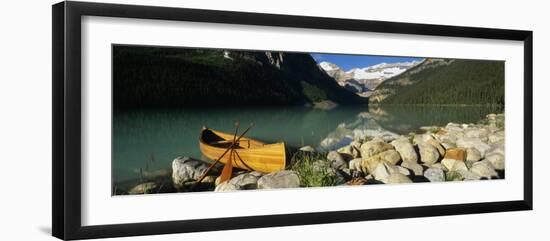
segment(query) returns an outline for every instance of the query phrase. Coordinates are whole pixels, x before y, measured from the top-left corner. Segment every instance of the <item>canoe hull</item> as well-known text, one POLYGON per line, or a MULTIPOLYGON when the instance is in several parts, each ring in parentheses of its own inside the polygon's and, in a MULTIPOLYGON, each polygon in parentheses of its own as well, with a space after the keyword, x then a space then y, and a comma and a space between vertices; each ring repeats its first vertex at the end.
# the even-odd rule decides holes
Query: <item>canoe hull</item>
MULTIPOLYGON (((257 171, 267 173, 282 170, 285 168, 286 162, 286 154, 285 145, 283 142, 271 144, 265 144, 259 141, 242 137, 239 143, 239 147, 233 150, 238 154, 231 156, 228 151, 220 161, 224 164, 228 162, 230 158, 233 158, 232 165, 235 167, 251 171, 257 171)), ((229 141, 233 140, 233 135, 209 129, 204 129, 199 142, 201 152, 208 158, 212 160, 216 160, 228 149, 223 147, 218 147, 209 143, 204 137, 204 132, 209 131, 222 138, 229 141)))

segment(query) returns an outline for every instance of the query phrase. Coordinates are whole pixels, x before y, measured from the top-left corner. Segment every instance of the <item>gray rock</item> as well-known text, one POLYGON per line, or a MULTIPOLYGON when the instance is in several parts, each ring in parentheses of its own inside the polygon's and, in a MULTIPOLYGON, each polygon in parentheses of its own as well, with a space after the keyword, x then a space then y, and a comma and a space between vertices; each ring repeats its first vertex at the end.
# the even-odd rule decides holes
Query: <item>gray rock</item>
POLYGON ((153 182, 145 182, 147 183, 142 183, 138 185, 135 186, 128 191, 128 194, 134 195, 137 194, 145 194, 150 193, 154 190, 157 189, 157 184, 153 182))
POLYGON ((327 159, 330 163, 330 166, 336 169, 340 170, 348 167, 348 164, 344 159, 338 152, 334 151, 330 151, 327 155, 327 159))
POLYGON ((418 157, 416 152, 413 146, 409 141, 408 139, 403 137, 395 140, 391 142, 391 146, 392 144, 396 150, 400 155, 402 160, 405 162, 412 162, 417 163, 418 161, 418 157))
POLYGON ((374 140, 363 143, 360 148, 361 157, 364 158, 368 158, 385 151, 393 149, 393 146, 389 144, 382 141, 377 140, 374 140))
POLYGON ((216 187, 214 191, 217 192, 224 192, 231 191, 240 190, 240 187, 234 184, 232 184, 227 181, 226 181, 222 183, 221 183, 217 186, 216 187))
POLYGON ((422 143, 417 144, 419 150, 421 162, 430 165, 438 161, 440 154, 438 150, 433 146, 427 143, 424 142, 422 143))
POLYGON ((466 154, 466 159, 467 161, 476 162, 482 159, 481 154, 476 148, 470 147, 468 148, 466 148, 467 156, 466 154))
POLYGON ((387 162, 394 165, 400 161, 401 159, 401 157, 399 153, 395 150, 388 150, 378 154, 381 155, 382 159, 387 162))
POLYGON ((474 163, 470 169, 471 172, 476 174, 480 176, 481 177, 491 178, 492 177, 498 176, 498 174, 495 170, 493 166, 489 161, 485 160, 483 161, 481 161, 474 163))
POLYGON ((197 180, 208 168, 208 164, 202 161, 190 158, 191 157, 178 157, 172 161, 172 180, 176 188, 182 188, 186 182, 193 181, 197 180))
POLYGON ((493 153, 489 153, 485 158, 485 160, 489 161, 493 166, 496 170, 504 170, 505 168, 505 158, 503 154, 496 152, 491 152, 493 153))
POLYGON ((409 162, 403 161, 401 164, 402 167, 412 170, 415 176, 422 176, 424 171, 423 166, 415 162, 409 162))
POLYGON ((387 183, 390 175, 391 174, 397 170, 394 170, 392 166, 391 166, 386 163, 379 163, 376 167, 371 174, 372 174, 375 179, 384 183, 387 183))
POLYGON ((255 189, 257 188, 257 184, 258 180, 262 175, 262 173, 256 171, 252 171, 254 172, 244 173, 239 175, 231 179, 230 179, 228 183, 237 186, 242 190, 255 189))
POLYGON ((445 180, 445 175, 442 169, 430 167, 431 168, 426 169, 425 173, 424 171, 424 176, 431 182, 444 182, 445 180))
POLYGON ((300 180, 297 172, 286 170, 276 172, 267 174, 263 176, 259 179, 257 184, 259 189, 264 189, 285 188, 296 188, 300 186, 300 180))

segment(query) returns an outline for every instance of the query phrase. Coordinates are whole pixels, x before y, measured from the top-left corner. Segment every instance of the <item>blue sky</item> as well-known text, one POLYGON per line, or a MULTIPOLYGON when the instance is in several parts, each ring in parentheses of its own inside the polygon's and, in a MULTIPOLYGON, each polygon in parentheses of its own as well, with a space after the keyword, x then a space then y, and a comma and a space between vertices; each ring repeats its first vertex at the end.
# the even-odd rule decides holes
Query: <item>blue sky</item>
POLYGON ((361 68, 378 64, 383 62, 388 63, 403 62, 407 62, 424 59, 423 58, 403 57, 380 56, 370 55, 357 55, 335 54, 317 54, 310 54, 318 63, 325 61, 330 62, 337 65, 346 71, 355 68, 361 68))

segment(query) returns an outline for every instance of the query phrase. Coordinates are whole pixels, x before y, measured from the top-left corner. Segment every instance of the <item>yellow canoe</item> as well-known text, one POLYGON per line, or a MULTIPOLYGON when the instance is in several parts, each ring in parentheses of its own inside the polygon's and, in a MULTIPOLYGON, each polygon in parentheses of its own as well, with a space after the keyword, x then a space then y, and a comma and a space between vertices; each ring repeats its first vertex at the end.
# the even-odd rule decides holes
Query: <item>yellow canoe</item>
MULTIPOLYGON (((242 137, 234 148, 238 155, 234 155, 233 158, 232 165, 245 170, 256 171, 267 173, 282 170, 285 168, 286 160, 285 143, 281 142, 273 144, 267 144, 250 138, 242 137)), ((217 160, 227 149, 231 144, 234 138, 233 134, 230 134, 203 127, 199 140, 200 149, 204 156, 212 160, 217 160)), ((228 151, 220 161, 225 164, 227 163, 231 155, 228 151)))

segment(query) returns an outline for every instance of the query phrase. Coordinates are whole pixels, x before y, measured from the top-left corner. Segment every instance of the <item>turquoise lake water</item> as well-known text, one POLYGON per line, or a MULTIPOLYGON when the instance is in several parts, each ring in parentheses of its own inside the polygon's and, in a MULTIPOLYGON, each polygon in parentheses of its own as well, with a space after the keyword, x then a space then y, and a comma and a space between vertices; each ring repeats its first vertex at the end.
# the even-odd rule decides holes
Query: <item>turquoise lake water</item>
POLYGON ((449 122, 462 123, 475 123, 489 113, 503 112, 499 109, 494 107, 471 106, 467 107, 437 106, 385 106, 384 108, 360 106, 340 107, 330 110, 322 110, 303 107, 223 108, 143 110, 117 111, 113 116, 113 133, 112 174, 115 182, 139 178, 144 173, 148 175, 159 175, 169 173, 172 160, 178 156, 188 156, 199 159, 203 158, 199 149, 198 138, 202 125, 232 134, 236 120, 241 123, 241 132, 251 123, 255 124, 246 136, 270 143, 284 141, 287 146, 298 147, 306 145, 318 147, 327 136, 333 136, 342 130, 364 129, 399 134, 406 134, 412 132, 420 132, 419 127, 433 125, 444 125, 449 122))

